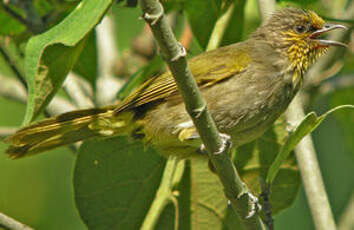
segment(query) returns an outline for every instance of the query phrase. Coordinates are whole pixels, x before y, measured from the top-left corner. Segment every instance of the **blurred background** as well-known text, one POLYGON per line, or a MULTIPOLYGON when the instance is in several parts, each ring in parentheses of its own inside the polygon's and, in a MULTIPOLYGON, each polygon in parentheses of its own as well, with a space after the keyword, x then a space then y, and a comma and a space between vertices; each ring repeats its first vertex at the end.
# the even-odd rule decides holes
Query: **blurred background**
MULTIPOLYGON (((6 146, 0 141, 0 212, 16 219, 36 229, 49 229, 53 230, 70 229, 86 229, 75 208, 73 199, 72 176, 75 153, 67 147, 62 147, 45 154, 18 160, 9 160, 4 153, 6 146)), ((354 112, 341 112, 330 116, 312 135, 333 213, 337 223, 342 222, 342 215, 350 203, 354 203, 354 112)), ((115 4, 108 14, 112 28, 115 45, 113 59, 111 67, 111 74, 116 80, 117 87, 121 86, 129 76, 143 73, 147 75, 158 71, 161 67, 161 60, 154 57, 155 47, 150 34, 144 25, 143 21, 138 19, 141 13, 139 8, 126 7, 125 3, 115 4)), ((327 71, 319 82, 306 85, 306 111, 315 111, 320 114, 339 104, 353 104, 354 100, 354 32, 349 32, 346 41, 351 41, 349 49, 344 53, 339 53, 330 64, 327 71)), ((275 216, 275 229, 298 229, 307 230, 314 229, 306 199, 302 188, 295 202, 292 207, 275 216)), ((342 19, 341 10, 353 4, 352 0, 344 1, 315 0, 303 1, 282 1, 277 3, 279 7, 291 5, 312 9, 329 19, 342 19)), ((23 119, 26 105, 0 92, 0 130, 4 130, 19 127, 23 119)), ((240 1, 240 10, 245 13, 239 29, 242 33, 234 41, 246 39, 249 33, 255 30, 260 23, 256 0, 240 1)), ((194 56, 203 50, 185 27, 183 12, 176 10, 175 6, 171 3, 171 20, 176 20, 175 25, 176 34, 189 49, 189 55, 194 56), (185 44, 183 39, 188 39, 185 44)), ((3 55, 0 55, 0 77, 15 78, 15 74, 3 55)), ((354 16, 343 21, 350 27, 354 26, 354 16)), ((87 65, 95 65, 100 59, 93 58, 87 61, 87 65)), ((36 4, 49 4, 53 1, 38 0, 36 4)), ((78 68, 76 72, 83 75, 89 75, 93 73, 84 73, 78 68)), ((7 37, 0 34, 2 45, 7 37)), ((99 36, 92 35, 94 45, 99 36)), ((171 1, 177 4, 183 4, 183 0, 171 1)), ((0 21, 5 12, 0 8, 0 21)), ((92 71, 99 75, 100 70, 93 68, 92 71)), ((58 95, 67 99, 64 91, 58 95)), ((100 52, 94 48, 92 52, 100 52)))

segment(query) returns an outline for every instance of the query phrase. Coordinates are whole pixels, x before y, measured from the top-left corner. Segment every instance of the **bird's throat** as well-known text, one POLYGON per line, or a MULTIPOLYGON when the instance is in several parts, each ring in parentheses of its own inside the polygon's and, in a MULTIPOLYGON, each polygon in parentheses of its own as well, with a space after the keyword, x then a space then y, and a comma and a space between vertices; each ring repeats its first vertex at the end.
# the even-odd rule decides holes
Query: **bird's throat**
POLYGON ((292 82, 294 86, 301 85, 302 83, 303 78, 304 74, 313 63, 321 56, 327 51, 327 47, 322 47, 318 48, 317 46, 304 42, 299 41, 290 46, 287 51, 288 58, 290 63, 289 70, 293 73, 292 82))

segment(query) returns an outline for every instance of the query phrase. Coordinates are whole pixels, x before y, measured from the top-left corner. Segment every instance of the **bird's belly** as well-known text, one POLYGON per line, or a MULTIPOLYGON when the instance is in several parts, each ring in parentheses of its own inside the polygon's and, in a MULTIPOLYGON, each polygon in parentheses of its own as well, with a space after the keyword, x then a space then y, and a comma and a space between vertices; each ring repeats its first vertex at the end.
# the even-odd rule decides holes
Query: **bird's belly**
MULTIPOLYGON (((243 85, 238 83, 238 87, 230 90, 230 87, 219 84, 218 87, 214 87, 208 92, 203 95, 206 100, 212 116, 220 132, 230 135, 234 146, 239 146, 248 142, 252 141, 262 135, 285 110, 293 97, 294 93, 292 87, 281 81, 277 81, 272 84, 258 84, 257 87, 252 86, 242 89, 243 85)), ((181 141, 178 136, 180 130, 175 127, 188 125, 194 127, 189 116, 185 110, 183 102, 172 106, 163 103, 147 113, 144 119, 144 131, 146 135, 145 140, 161 150, 163 155, 175 154, 187 156, 196 151, 201 144, 200 140, 190 140, 181 141), (165 115, 162 118, 161 114, 165 115)))
POLYGON ((296 92, 290 84, 284 81, 276 81, 271 84, 259 84, 258 87, 247 87, 240 96, 238 93, 239 91, 230 92, 228 96, 235 98, 222 106, 211 106, 212 115, 219 129, 219 131, 230 135, 234 146, 238 146, 252 141, 261 136, 287 108, 296 92))

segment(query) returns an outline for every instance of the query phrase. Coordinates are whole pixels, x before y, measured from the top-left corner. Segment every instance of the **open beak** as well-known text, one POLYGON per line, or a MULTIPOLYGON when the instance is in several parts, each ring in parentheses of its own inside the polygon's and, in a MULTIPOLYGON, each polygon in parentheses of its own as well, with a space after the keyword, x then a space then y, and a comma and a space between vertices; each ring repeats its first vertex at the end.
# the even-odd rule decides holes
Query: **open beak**
POLYGON ((342 29, 347 30, 347 29, 345 26, 337 24, 325 24, 322 29, 317 30, 310 35, 310 38, 313 40, 317 41, 320 45, 327 46, 339 46, 347 48, 348 46, 345 44, 341 42, 329 40, 319 39, 317 39, 318 36, 324 33, 334 30, 338 29, 342 29))

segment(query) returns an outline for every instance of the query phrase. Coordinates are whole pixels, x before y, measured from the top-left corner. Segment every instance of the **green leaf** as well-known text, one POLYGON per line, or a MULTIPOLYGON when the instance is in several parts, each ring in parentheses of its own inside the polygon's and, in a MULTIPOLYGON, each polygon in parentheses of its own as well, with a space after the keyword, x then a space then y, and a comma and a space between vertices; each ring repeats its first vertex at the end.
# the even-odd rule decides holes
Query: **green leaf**
POLYGON ((224 46, 238 42, 241 40, 243 33, 244 27, 245 11, 244 13, 246 2, 245 0, 238 0, 236 1, 235 2, 235 6, 228 25, 225 31, 224 35, 222 39, 221 46, 224 46))
POLYGON ((184 6, 184 10, 185 10, 189 20, 193 33, 201 47, 205 50, 215 23, 219 16, 221 8, 221 0, 194 0, 192 1, 185 1, 184 6))
MULTIPOLYGON (((226 230, 237 229, 242 230, 238 217, 229 205, 223 191, 223 188, 218 177, 209 170, 207 157, 203 158, 193 158, 187 161, 186 162, 183 178, 176 188, 175 192, 178 191, 177 201, 178 215, 178 230, 196 230, 221 229, 226 230)), ((174 229, 174 224, 176 219, 176 215, 174 206, 170 204, 165 209, 161 215, 155 229, 157 230, 174 229)))
POLYGON ((190 199, 191 221, 191 229, 195 230, 199 229, 208 230, 220 229, 224 228, 228 229, 228 226, 236 226, 240 227, 239 223, 237 223, 238 218, 234 212, 230 209, 228 209, 228 202, 224 194, 223 187, 218 177, 209 170, 207 158, 203 159, 199 158, 191 158, 190 181, 190 199), (233 218, 227 217, 231 214, 233 218))
POLYGON ((79 57, 73 69, 73 71, 77 73, 88 81, 91 85, 94 90, 96 87, 96 80, 98 75, 98 71, 97 66, 98 66, 96 41, 96 35, 94 31, 92 31, 88 36, 86 44, 79 57))
POLYGON ((84 143, 80 148, 75 167, 73 180, 76 205, 82 218, 90 230, 103 229, 111 230, 114 229, 139 229, 145 215, 154 197, 159 184, 165 163, 164 159, 156 153, 153 149, 144 147, 142 142, 134 141, 126 137, 118 137, 99 141, 89 141, 84 143))
POLYGON ((114 3, 112 10, 116 34, 116 40, 118 47, 121 52, 130 49, 133 39, 143 30, 145 23, 143 20, 137 20, 141 15, 141 10, 139 7, 135 8, 121 7, 114 3))
POLYGON ((17 21, 9 15, 0 7, 0 35, 8 35, 13 36, 21 33, 25 31, 26 29, 26 27, 24 25, 17 21))
MULTIPOLYGON (((265 180, 268 170, 275 158, 288 134, 286 130, 286 123, 284 117, 280 117, 274 124, 263 136, 252 142, 238 148, 234 160, 234 162, 243 180, 255 195, 259 196, 262 191, 260 184, 260 180, 266 181, 265 180)), ((300 187, 300 177, 296 162, 294 155, 293 155, 280 165, 279 175, 273 183, 270 198, 272 206, 272 213, 275 214, 284 209, 290 207, 296 198, 296 196, 300 187)))
POLYGON ((167 1, 163 1, 161 2, 163 5, 164 10, 166 14, 167 14, 172 11, 181 11, 183 8, 183 6, 186 0, 171 0, 167 1))
POLYGON ((72 69, 80 54, 84 45, 86 36, 95 26, 101 19, 111 4, 112 0, 103 0, 99 1, 91 0, 83 0, 63 21, 43 34, 36 36, 30 39, 26 47, 25 70, 29 88, 29 96, 24 123, 26 124, 33 120, 44 108, 50 101, 61 86, 68 72, 72 69))
POLYGON ((272 184, 278 173, 280 169, 281 164, 286 161, 290 153, 296 146, 301 140, 304 137, 310 133, 330 114, 336 111, 343 109, 347 109, 349 108, 354 109, 354 105, 341 105, 330 110, 321 116, 317 116, 313 111, 306 115, 304 119, 301 122, 289 136, 285 144, 283 145, 268 172, 266 180, 266 183, 272 184))
MULTIPOLYGON (((339 113, 335 113, 334 116, 339 122, 340 126, 343 130, 345 134, 344 136, 345 140, 345 142, 351 150, 352 151, 350 151, 354 157, 354 141, 353 143, 354 137, 354 110, 339 113)), ((334 91, 330 96, 329 100, 332 107, 334 107, 342 104, 346 104, 350 103, 354 101, 354 89, 353 87, 349 87, 344 89, 334 91)))
POLYGON ((149 64, 143 67, 130 77, 129 79, 119 91, 118 94, 118 100, 122 100, 130 94, 134 88, 135 88, 145 81, 146 79, 154 73, 161 69, 164 63, 161 57, 159 55, 154 57, 154 59, 149 62, 149 64))

